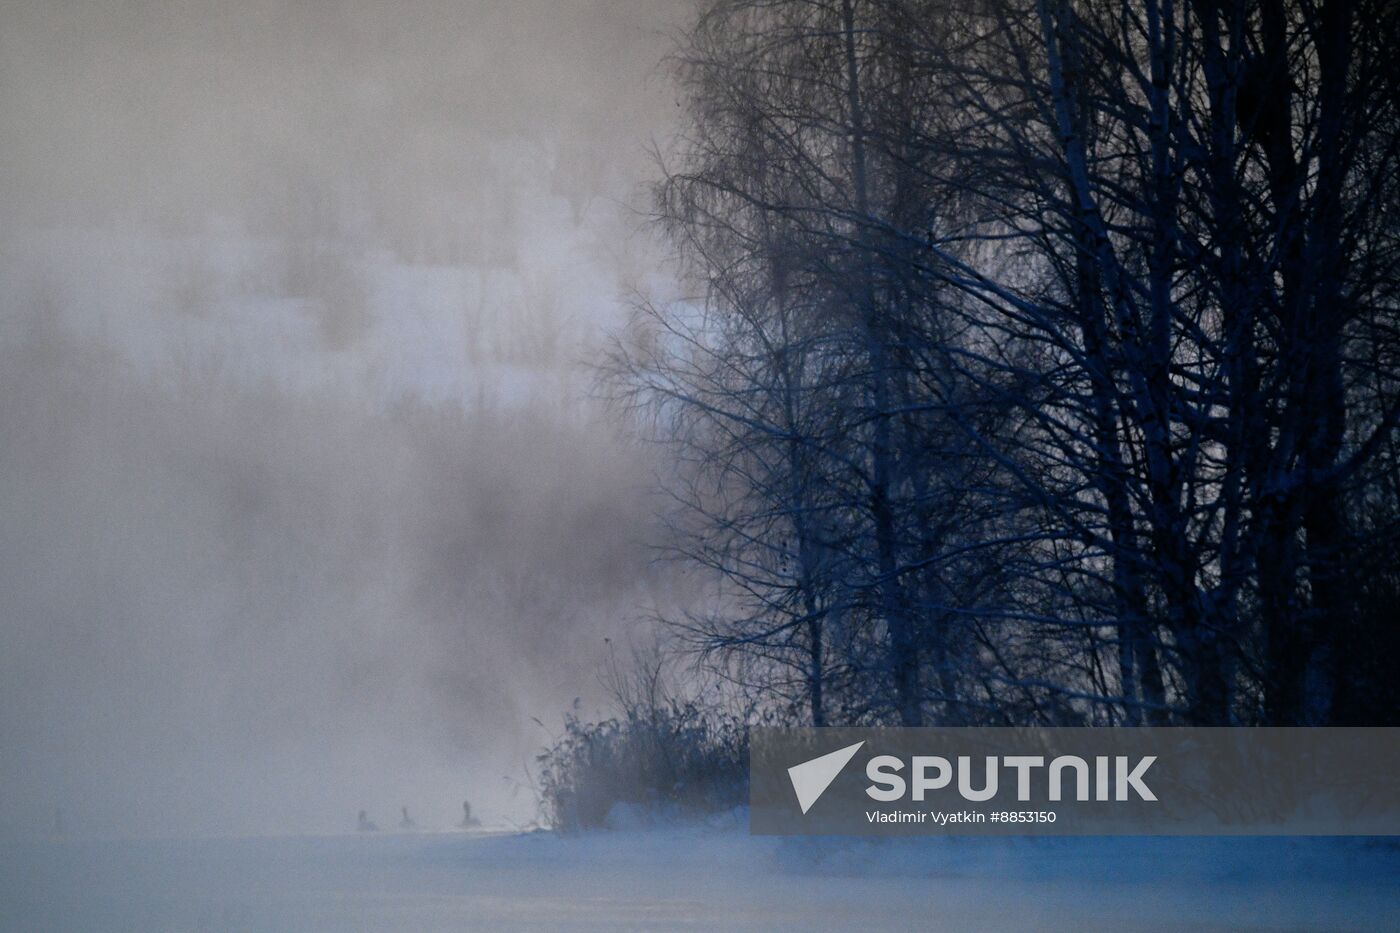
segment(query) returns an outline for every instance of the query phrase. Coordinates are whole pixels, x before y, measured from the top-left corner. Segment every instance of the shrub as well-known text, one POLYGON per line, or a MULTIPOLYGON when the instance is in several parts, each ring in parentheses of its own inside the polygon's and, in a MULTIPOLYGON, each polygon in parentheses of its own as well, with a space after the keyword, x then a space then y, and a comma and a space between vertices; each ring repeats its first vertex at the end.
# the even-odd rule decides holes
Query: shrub
POLYGON ((569 714, 562 736, 538 756, 538 787, 544 819, 556 829, 566 831, 608 827, 624 813, 647 820, 696 818, 741 806, 747 799, 747 728, 741 718, 727 713, 718 706, 673 696, 666 690, 659 655, 634 655, 633 668, 625 675, 611 662, 605 676, 620 713, 614 717, 593 723, 569 714))

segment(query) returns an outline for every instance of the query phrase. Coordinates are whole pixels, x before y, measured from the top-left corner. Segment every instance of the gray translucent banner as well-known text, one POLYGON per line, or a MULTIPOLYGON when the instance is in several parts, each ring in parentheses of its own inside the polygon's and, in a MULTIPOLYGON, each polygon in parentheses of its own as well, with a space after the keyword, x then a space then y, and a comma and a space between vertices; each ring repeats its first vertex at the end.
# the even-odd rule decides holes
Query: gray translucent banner
POLYGON ((974 835, 1400 835, 1400 728, 1240 728, 1040 729, 978 728, 840 729, 755 729, 751 737, 751 832, 758 834, 974 835))

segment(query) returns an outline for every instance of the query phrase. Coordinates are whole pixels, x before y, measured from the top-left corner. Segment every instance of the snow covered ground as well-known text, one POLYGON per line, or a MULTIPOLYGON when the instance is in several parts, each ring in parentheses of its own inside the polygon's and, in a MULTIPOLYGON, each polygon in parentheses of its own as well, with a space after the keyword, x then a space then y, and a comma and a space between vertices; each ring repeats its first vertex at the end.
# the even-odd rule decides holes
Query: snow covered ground
POLYGON ((926 930, 1400 930, 1400 846, 1393 841, 1302 839, 929 839, 901 843, 751 837, 734 826, 613 832, 564 837, 553 834, 396 834, 128 841, 5 842, 0 848, 0 928, 9 931, 160 931, 717 930, 915 929, 926 930))

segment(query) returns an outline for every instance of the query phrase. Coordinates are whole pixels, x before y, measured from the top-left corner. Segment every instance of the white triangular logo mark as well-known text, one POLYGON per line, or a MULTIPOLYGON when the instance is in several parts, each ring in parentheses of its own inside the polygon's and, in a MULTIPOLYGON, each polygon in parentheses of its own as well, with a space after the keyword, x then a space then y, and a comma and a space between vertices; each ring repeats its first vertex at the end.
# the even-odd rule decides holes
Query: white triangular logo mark
POLYGON ((862 741, 849 746, 807 761, 789 768, 788 772, 802 812, 807 813, 864 743, 862 741))

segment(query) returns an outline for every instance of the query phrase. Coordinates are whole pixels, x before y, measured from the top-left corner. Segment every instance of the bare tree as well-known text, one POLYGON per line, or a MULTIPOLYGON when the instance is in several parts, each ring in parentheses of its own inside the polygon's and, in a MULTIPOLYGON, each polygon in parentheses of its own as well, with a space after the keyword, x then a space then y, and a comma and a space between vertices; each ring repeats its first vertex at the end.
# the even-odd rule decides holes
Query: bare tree
POLYGON ((802 696, 811 721, 1028 721, 1136 723, 1327 722, 1360 714, 1355 672, 1376 623, 1357 621, 1362 567, 1386 566, 1395 553, 1395 501, 1397 216, 1400 96, 1385 52, 1400 30, 1385 0, 1314 4, 1215 0, 1000 0, 955 5, 929 0, 709 0, 675 59, 692 124, 659 189, 659 211, 703 297, 690 305, 649 309, 647 353, 621 356, 636 399, 649 398, 687 467, 677 488, 687 557, 719 575, 730 589, 690 629, 704 646, 752 655, 777 694, 802 696))

